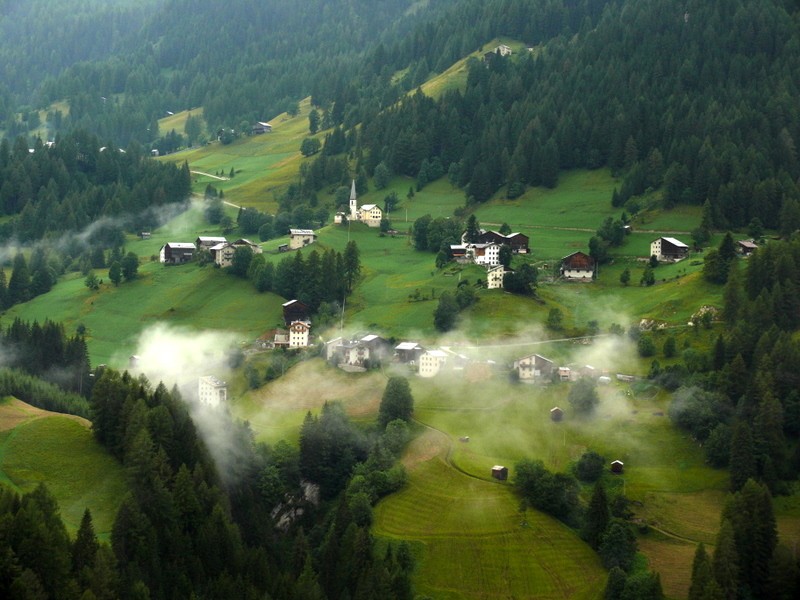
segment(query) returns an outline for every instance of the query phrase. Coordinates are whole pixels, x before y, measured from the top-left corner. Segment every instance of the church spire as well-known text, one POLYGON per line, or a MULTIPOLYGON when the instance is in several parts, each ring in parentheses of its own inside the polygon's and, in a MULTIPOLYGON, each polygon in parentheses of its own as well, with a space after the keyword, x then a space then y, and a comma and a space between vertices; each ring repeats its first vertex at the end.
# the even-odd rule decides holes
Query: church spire
POLYGON ((355 180, 352 181, 351 190, 349 203, 350 213, 350 220, 358 220, 357 197, 356 189, 355 180))

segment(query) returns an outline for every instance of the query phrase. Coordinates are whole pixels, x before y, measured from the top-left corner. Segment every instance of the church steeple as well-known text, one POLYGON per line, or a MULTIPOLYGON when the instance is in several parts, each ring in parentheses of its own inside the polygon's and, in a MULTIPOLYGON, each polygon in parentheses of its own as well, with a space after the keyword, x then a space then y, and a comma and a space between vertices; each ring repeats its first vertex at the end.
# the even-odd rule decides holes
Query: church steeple
POLYGON ((356 191, 355 180, 352 181, 349 203, 350 213, 349 220, 358 220, 357 196, 356 191))

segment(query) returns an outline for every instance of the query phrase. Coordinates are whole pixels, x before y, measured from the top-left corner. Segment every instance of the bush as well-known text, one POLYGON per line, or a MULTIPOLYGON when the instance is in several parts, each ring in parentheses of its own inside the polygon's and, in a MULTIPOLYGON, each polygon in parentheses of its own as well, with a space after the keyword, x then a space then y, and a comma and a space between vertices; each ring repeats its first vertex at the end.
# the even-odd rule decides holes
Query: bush
POLYGON ((605 463, 605 458, 594 451, 586 451, 579 459, 575 466, 575 473, 578 479, 584 482, 592 483, 598 480, 602 474, 605 463))

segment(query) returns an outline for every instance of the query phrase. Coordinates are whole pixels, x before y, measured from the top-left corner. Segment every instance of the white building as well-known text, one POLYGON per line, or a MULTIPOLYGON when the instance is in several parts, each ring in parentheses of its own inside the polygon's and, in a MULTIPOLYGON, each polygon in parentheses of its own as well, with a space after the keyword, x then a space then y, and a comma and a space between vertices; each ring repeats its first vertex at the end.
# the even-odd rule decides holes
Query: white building
POLYGON ((227 386, 226 382, 222 381, 215 377, 210 375, 199 378, 198 397, 201 403, 207 405, 217 407, 227 403, 227 386))
POLYGON ((487 289, 503 289, 504 279, 506 273, 508 273, 512 271, 501 264, 488 269, 487 274, 487 289))
POLYGON ((370 227, 379 227, 383 217, 382 210, 375 204, 367 204, 363 205, 359 208, 357 204, 357 195, 354 179, 351 185, 351 190, 349 202, 349 219, 352 221, 362 222, 366 224, 370 227))
POLYGON ((689 246, 672 237, 662 237, 651 242, 650 251, 650 256, 655 256, 660 261, 665 261, 669 260, 676 261, 681 259, 687 256, 689 251, 689 246))
POLYGON ((555 365, 551 360, 537 354, 532 354, 519 359, 514 362, 514 367, 518 372, 520 382, 528 382, 541 381, 550 382, 555 365))
POLYGON ((255 254, 261 254, 264 250, 258 245, 253 243, 243 238, 230 243, 223 243, 212 246, 209 250, 214 258, 214 263, 223 268, 231 266, 233 262, 233 258, 237 248, 243 247, 247 247, 255 254))
POLYGON ((441 350, 430 350, 420 355, 419 360, 419 365, 418 374, 422 377, 430 378, 436 376, 447 362, 448 354, 441 350))
POLYGON ((289 328, 289 348, 304 348, 309 346, 311 324, 305 321, 293 321, 289 328))
POLYGON ((500 245, 493 243, 479 243, 471 245, 474 256, 474 262, 476 264, 488 267, 493 267, 500 264, 499 254, 500 250, 500 245))
POLYGON ((289 248, 294 250, 304 247, 315 242, 317 237, 313 230, 309 229, 290 229, 290 241, 289 248))

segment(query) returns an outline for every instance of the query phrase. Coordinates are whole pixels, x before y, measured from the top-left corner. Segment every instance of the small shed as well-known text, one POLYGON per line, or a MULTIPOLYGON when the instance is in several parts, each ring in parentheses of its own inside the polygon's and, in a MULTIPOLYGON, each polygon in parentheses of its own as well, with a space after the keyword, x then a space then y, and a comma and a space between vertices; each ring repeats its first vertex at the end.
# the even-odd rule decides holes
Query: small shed
POLYGON ((496 480, 504 481, 508 479, 508 468, 504 466, 498 465, 494 465, 491 472, 493 478, 498 479, 496 480))
POLYGON ((622 474, 624 470, 624 463, 619 460, 615 460, 611 462, 610 468, 612 473, 618 474, 622 474))
POLYGON ((278 247, 278 252, 288 252, 289 248, 289 244, 285 243, 284 244, 280 244, 278 247))
POLYGON ((560 422, 563 418, 563 410, 556 406, 550 410, 550 417, 552 421, 556 422, 560 422))
POLYGON ((600 376, 598 379, 598 383, 605 385, 607 385, 611 383, 611 378, 607 376, 600 376))

